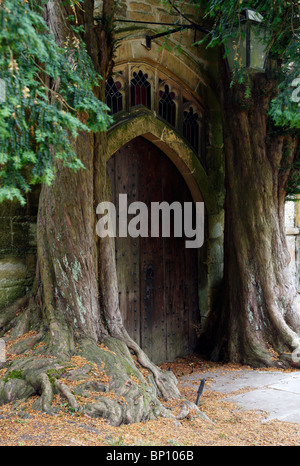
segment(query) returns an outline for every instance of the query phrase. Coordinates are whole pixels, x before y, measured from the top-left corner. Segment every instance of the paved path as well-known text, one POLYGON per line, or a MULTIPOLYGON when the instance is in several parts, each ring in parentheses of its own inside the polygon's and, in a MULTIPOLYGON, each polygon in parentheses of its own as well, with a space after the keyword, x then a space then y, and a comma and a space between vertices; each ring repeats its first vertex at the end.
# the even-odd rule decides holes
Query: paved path
POLYGON ((203 378, 212 378, 208 386, 204 385, 204 390, 207 389, 228 394, 235 392, 236 390, 249 388, 249 391, 227 397, 226 400, 236 403, 243 409, 250 409, 262 411, 267 413, 265 420, 276 419, 287 422, 296 423, 300 423, 300 371, 289 373, 253 370, 246 370, 225 372, 221 370, 213 372, 194 373, 180 379, 185 384, 197 387, 195 383, 203 378))

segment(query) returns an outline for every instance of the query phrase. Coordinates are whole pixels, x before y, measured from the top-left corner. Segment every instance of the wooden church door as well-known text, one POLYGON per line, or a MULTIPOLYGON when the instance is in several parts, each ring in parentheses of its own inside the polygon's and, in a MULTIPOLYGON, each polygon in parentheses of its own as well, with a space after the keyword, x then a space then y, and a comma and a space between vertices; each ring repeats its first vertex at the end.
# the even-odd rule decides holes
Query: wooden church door
MULTIPOLYGON (((196 335, 195 326, 199 325, 197 254, 197 249, 189 249, 185 247, 185 238, 171 236, 171 238, 151 237, 149 228, 149 237, 116 237, 116 261, 119 289, 120 307, 125 327, 130 335, 154 362, 172 361, 177 357, 191 353, 196 348, 196 335)), ((183 202, 192 202, 191 194, 183 178, 175 166, 161 150, 143 137, 137 137, 117 151, 108 161, 108 168, 112 189, 112 201, 116 206, 118 214, 118 204, 119 194, 128 194, 128 204, 139 200, 148 206, 149 218, 151 210, 151 202, 160 202, 165 201, 170 204, 175 201, 183 202)), ((128 215, 128 220, 134 216, 128 215)))

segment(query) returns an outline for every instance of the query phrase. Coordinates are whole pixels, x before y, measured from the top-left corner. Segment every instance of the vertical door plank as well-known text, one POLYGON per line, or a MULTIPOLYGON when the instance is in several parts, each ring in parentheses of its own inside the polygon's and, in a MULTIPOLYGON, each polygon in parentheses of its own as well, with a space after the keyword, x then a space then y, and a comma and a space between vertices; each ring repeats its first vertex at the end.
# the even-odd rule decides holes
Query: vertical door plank
POLYGON ((151 202, 161 202, 163 198, 161 178, 161 154, 152 144, 145 140, 141 140, 139 144, 140 151, 139 156, 139 171, 140 201, 144 202, 148 207, 149 218, 148 225, 149 238, 141 238, 141 337, 142 347, 149 357, 155 362, 161 362, 166 360, 166 321, 164 301, 164 291, 163 286, 164 282, 163 243, 160 237, 156 238, 151 237, 151 224, 150 220, 151 208, 151 202))
POLYGON ((114 162, 114 196, 117 213, 116 261, 119 291, 119 299, 120 307, 125 327, 132 338, 140 345, 140 319, 139 266, 140 261, 139 252, 139 238, 119 237, 119 230, 118 226, 119 218, 119 194, 127 194, 128 205, 137 199, 137 155, 134 144, 129 143, 117 152, 109 161, 109 166, 114 162))
MULTIPOLYGON (((171 218, 171 237, 164 239, 165 249, 164 261, 165 267, 165 303, 167 320, 167 360, 172 361, 178 356, 182 356, 188 354, 188 316, 186 312, 184 299, 186 278, 185 273, 185 246, 184 237, 174 237, 174 217, 172 213, 171 218)), ((164 198, 170 205, 174 202, 179 202, 183 208, 183 200, 187 200, 188 193, 186 189, 181 176, 169 159, 164 158, 163 171, 164 169, 163 184, 163 188, 164 198)), ((182 210, 182 221, 183 219, 183 209, 182 210)))

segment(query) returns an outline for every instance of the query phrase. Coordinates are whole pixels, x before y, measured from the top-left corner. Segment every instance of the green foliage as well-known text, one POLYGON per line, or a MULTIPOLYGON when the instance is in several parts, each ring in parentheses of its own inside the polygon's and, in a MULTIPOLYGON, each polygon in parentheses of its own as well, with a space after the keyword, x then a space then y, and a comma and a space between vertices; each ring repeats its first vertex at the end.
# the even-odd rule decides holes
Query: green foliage
POLYGON ((276 125, 290 129, 300 129, 300 48, 300 30, 299 33, 299 38, 296 40, 293 39, 282 56, 282 66, 279 72, 279 84, 278 89, 279 91, 277 97, 272 100, 270 108, 270 114, 276 125))
POLYGON ((269 59, 274 65, 277 61, 281 66, 273 66, 272 74, 278 81, 278 93, 274 98, 270 107, 270 114, 275 124, 292 130, 300 128, 300 102, 293 100, 293 82, 300 77, 300 6, 298 0, 176 0, 162 0, 163 5, 182 13, 183 17, 187 6, 193 6, 199 17, 198 22, 211 32, 195 44, 205 43, 208 47, 223 46, 225 59, 230 51, 229 44, 233 44, 235 55, 232 83, 246 83, 246 97, 250 97, 249 81, 249 71, 242 66, 241 45, 245 38, 245 31, 242 25, 242 19, 241 12, 246 8, 255 12, 261 16, 262 21, 256 24, 256 30, 266 33, 267 51, 269 59))
POLYGON ((236 54, 235 65, 233 72, 233 81, 242 83, 247 77, 248 72, 241 67, 240 44, 244 39, 240 14, 243 9, 247 8, 261 15, 262 21, 256 25, 256 28, 267 32, 267 50, 269 59, 275 61, 279 60, 281 64, 276 70, 279 85, 278 94, 273 100, 270 107, 270 115, 276 124, 291 129, 300 128, 300 104, 292 99, 293 89, 292 84, 294 79, 300 77, 300 9, 298 0, 259 0, 246 0, 242 2, 238 0, 193 0, 193 4, 203 9, 204 19, 211 25, 211 34, 205 38, 209 47, 223 44, 225 57, 229 52, 228 41, 234 41, 236 54))
POLYGON ((287 195, 287 200, 291 200, 294 201, 295 199, 295 195, 300 195, 299 175, 300 171, 300 155, 298 151, 298 156, 295 162, 292 167, 292 171, 288 181, 287 188, 286 187, 287 195))
MULTIPOLYGON (((227 57, 230 49, 229 44, 233 44, 235 53, 234 67, 232 75, 232 83, 245 83, 246 93, 245 97, 251 98, 251 72, 242 66, 241 51, 241 44, 245 39, 245 33, 242 27, 240 12, 246 8, 260 14, 263 20, 256 25, 257 30, 266 31, 267 49, 269 62, 273 65, 268 69, 269 77, 278 83, 276 93, 270 103, 269 114, 273 125, 278 131, 286 133, 290 132, 298 137, 300 128, 300 5, 298 0, 188 0, 177 0, 175 8, 173 0, 163 0, 163 3, 184 12, 187 4, 192 5, 198 10, 201 26, 205 26, 211 32, 198 42, 204 44, 208 47, 221 46, 224 50, 224 58, 227 57)), ((300 157, 298 152, 292 171, 287 190, 289 197, 299 193, 300 177, 300 157)))
POLYGON ((54 178, 57 162, 73 170, 84 169, 83 165, 72 148, 72 143, 80 131, 105 131, 111 120, 107 113, 107 107, 95 97, 94 90, 100 83, 101 77, 96 73, 84 44, 79 35, 81 28, 70 27, 70 36, 63 47, 59 47, 50 33, 42 17, 42 10, 37 0, 0 0, 0 78, 5 84, 5 96, 0 101, 0 201, 17 198, 22 204, 25 202, 24 193, 28 192, 33 184, 40 183, 50 184, 54 178))

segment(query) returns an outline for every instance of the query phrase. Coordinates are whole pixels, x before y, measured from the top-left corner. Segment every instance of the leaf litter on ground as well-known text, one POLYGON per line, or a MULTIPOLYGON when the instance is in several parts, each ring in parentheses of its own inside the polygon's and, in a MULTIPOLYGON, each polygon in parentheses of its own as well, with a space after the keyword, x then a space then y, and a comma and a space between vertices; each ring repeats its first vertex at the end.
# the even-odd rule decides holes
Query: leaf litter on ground
MULTIPOLYGON (((37 397, 33 395, 28 401, 11 403, 0 407, 0 446, 162 446, 295 446, 300 444, 300 425, 276 420, 264 422, 265 413, 252 410, 243 410, 235 404, 226 400, 228 395, 210 390, 212 378, 208 377, 199 404, 201 411, 208 416, 209 421, 190 414, 186 419, 179 421, 164 418, 133 424, 115 427, 110 425, 103 419, 91 418, 80 412, 72 412, 67 402, 63 402, 58 396, 53 400, 59 410, 57 415, 51 415, 34 411, 31 406, 37 397)), ((182 383, 182 377, 193 373, 199 375, 199 381, 207 372, 218 371, 224 373, 242 370, 254 370, 250 367, 234 364, 212 363, 195 354, 185 358, 179 358, 171 363, 160 364, 161 369, 170 370, 176 375, 181 393, 186 399, 195 403, 197 395, 198 384, 187 385, 182 383)), ((164 403, 176 417, 180 409, 181 402, 174 400, 164 403)), ((85 361, 73 359, 73 364, 83 365, 85 361)), ((239 391, 251 390, 246 388, 239 391)))

